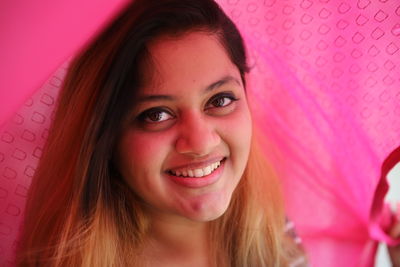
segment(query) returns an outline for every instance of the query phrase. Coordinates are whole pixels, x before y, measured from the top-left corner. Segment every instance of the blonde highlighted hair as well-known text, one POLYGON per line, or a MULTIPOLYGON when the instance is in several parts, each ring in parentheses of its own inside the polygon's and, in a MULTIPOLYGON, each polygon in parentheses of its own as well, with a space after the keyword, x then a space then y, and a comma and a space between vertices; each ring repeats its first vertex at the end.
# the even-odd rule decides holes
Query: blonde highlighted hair
MULTIPOLYGON (((248 71, 243 41, 235 26, 213 0, 137 0, 131 4, 72 62, 61 92, 52 128, 29 192, 24 223, 17 255, 18 266, 129 266, 139 264, 139 257, 136 253, 145 240, 148 227, 148 220, 138 198, 124 181, 112 162, 115 146, 138 88, 142 85, 142 65, 148 58, 147 45, 152 41, 164 35, 178 36, 191 31, 203 31, 217 36, 232 61, 237 67, 243 79, 248 71)), ((210 223, 211 248, 214 253, 214 263, 218 266, 287 266, 287 246, 291 246, 283 237, 284 214, 279 184, 272 170, 266 163, 254 134, 247 167, 225 214, 210 223)))

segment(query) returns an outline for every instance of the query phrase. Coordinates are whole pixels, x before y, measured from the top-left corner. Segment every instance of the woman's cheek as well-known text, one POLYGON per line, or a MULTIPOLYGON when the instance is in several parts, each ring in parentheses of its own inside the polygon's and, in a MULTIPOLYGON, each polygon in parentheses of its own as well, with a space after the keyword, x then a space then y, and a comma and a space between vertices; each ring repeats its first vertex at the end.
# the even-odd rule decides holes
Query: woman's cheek
POLYGON ((161 162, 166 153, 166 148, 170 147, 168 138, 165 138, 164 134, 160 132, 155 133, 137 132, 133 132, 129 137, 128 145, 129 147, 130 158, 136 162, 143 166, 154 165, 161 162))
POLYGON ((251 116, 246 104, 243 104, 239 106, 230 114, 220 119, 217 125, 218 125, 219 131, 224 138, 224 139, 229 140, 232 144, 241 146, 239 145, 247 146, 250 141, 252 132, 252 125, 251 116))

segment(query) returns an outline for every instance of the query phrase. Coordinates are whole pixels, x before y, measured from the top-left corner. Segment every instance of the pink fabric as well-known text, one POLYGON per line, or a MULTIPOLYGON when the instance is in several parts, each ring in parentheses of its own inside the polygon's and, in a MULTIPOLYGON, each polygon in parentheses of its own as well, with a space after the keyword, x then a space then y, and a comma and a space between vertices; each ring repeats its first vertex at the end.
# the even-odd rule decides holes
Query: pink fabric
POLYGON ((126 1, 119 0, 78 1, 80 0, 58 1, 44 0, 36 1, 14 0, 1 0, 0 5, 0 31, 1 35, 0 50, 1 67, 0 76, 0 97, 1 101, 0 114, 0 125, 17 110, 30 95, 41 86, 56 68, 82 46, 110 17, 117 10, 121 8, 121 4, 126 1))
MULTIPOLYGON (((256 120, 266 138, 264 146, 283 183, 288 212, 305 244, 312 266, 372 266, 378 239, 393 245, 397 242, 385 234, 390 219, 382 199, 387 191, 386 174, 394 163, 400 161, 400 154, 393 152, 400 144, 400 2, 393 0, 362 0, 352 1, 330 0, 298 0, 288 1, 266 0, 241 1, 235 0, 220 0, 219 2, 240 28, 246 40, 253 69, 249 77, 249 90, 256 120)), ((47 1, 22 4, 18 1, 3 1, 0 5, 0 36, 7 36, 0 44, 0 99, 1 103, 0 122, 0 178, 0 265, 12 265, 12 253, 22 215, 26 194, 46 137, 56 97, 66 66, 63 62, 88 40, 93 33, 123 4, 123 0, 97 1, 47 1), (62 66, 49 77, 58 66, 62 66), (47 82, 38 86, 48 78, 47 82)))

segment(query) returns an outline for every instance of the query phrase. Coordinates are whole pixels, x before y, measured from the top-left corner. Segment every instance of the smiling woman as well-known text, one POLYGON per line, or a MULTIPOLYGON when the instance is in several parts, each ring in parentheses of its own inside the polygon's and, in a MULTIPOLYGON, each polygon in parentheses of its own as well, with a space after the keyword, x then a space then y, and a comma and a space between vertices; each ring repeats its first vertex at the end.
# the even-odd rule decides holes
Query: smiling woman
POLYGON ((119 17, 74 60, 65 81, 47 144, 30 189, 25 221, 17 257, 18 266, 287 266, 295 259, 298 263, 300 253, 284 230, 285 219, 278 183, 258 148, 246 94, 245 76, 248 71, 243 41, 235 26, 213 0, 137 0, 127 7, 119 17))
POLYGON ((138 195, 149 204, 149 209, 153 211, 157 220, 172 215, 197 221, 207 221, 215 219, 222 215, 228 207, 233 192, 243 174, 249 153, 251 137, 251 119, 243 85, 237 68, 230 60, 224 49, 213 35, 202 32, 191 32, 177 38, 161 38, 149 46, 149 53, 152 59, 143 73, 147 82, 138 91, 139 102, 135 105, 132 122, 126 126, 119 142, 116 164, 125 180, 138 195))

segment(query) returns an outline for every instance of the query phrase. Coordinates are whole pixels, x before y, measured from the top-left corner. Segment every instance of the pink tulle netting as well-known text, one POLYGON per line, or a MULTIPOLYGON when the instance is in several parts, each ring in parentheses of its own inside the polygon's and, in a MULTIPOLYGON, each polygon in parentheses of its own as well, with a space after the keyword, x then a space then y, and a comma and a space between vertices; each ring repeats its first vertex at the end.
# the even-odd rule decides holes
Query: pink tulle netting
MULTIPOLYGON (((250 57, 249 94, 255 119, 265 137, 264 149, 282 180, 289 217, 295 222, 298 233, 302 238, 312 266, 373 266, 377 241, 382 241, 392 245, 399 241, 391 238, 386 234, 389 212, 382 200, 387 190, 386 176, 390 167, 400 160, 400 153, 394 152, 400 145, 400 2, 393 0, 368 1, 311 0, 279 1, 275 0, 218 0, 227 13, 238 25, 246 41, 250 57)), ((19 39, 11 38, 3 44, 0 55, 7 54, 6 60, 2 63, 1 90, 2 111, 0 137, 0 265, 12 265, 12 256, 22 216, 27 191, 45 141, 58 91, 67 68, 66 60, 123 4, 122 0, 105 3, 99 2, 103 8, 91 12, 89 17, 96 18, 96 25, 87 22, 87 27, 68 24, 71 13, 57 19, 58 26, 46 22, 55 16, 47 16, 61 10, 60 6, 33 9, 39 13, 26 18, 41 23, 23 24, 18 29, 28 37, 25 44, 13 46, 19 39), (50 43, 63 49, 49 50, 36 44, 35 36, 40 33, 50 43), (53 71, 58 68, 43 85, 38 86, 53 71), (30 43, 35 44, 32 51, 25 52, 30 43), (24 51, 22 58, 15 54, 24 51), (43 58, 43 62, 34 62, 38 58, 43 58)), ((16 12, 14 16, 10 13, 0 21, 1 33, 11 34, 11 22, 15 16, 29 12, 28 7, 2 2, 0 9, 16 12)), ((87 10, 77 1, 70 1, 68 5, 75 18, 88 20, 87 10)))

